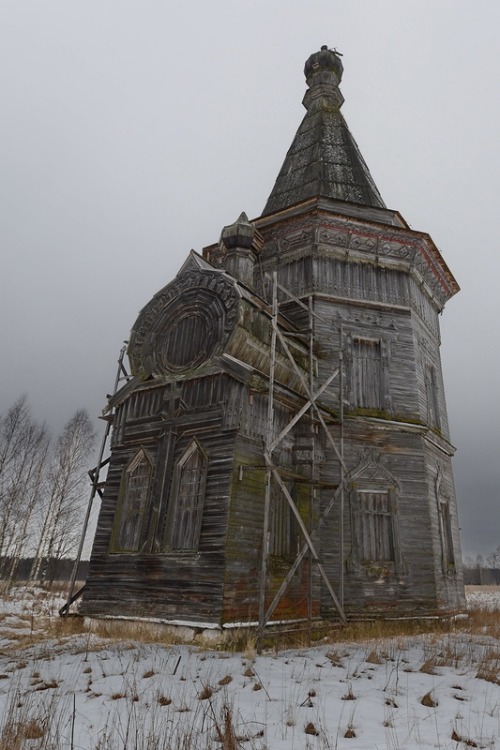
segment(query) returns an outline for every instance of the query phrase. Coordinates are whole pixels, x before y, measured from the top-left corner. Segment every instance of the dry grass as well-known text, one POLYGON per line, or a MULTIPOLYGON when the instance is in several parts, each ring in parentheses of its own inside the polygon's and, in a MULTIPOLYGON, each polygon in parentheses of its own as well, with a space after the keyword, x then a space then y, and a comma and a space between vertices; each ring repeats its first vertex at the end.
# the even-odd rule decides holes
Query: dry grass
POLYGON ((14 721, 6 723, 2 729, 0 740, 0 750, 22 750, 26 741, 39 740, 45 736, 46 730, 38 720, 30 719, 25 722, 16 722, 14 721))
POLYGON ((478 747, 477 743, 469 738, 465 738, 457 733, 456 730, 452 730, 451 739, 455 742, 463 743, 467 747, 471 747, 475 748, 478 747))
POLYGON ((484 680, 500 686, 500 653, 495 650, 488 650, 484 655, 479 664, 475 678, 484 680))
POLYGON ((91 630, 97 637, 105 639, 112 642, 137 641, 144 643, 158 643, 166 646, 171 645, 178 645, 186 641, 182 636, 180 631, 176 632, 174 628, 158 623, 136 620, 138 621, 115 619, 95 619, 90 622, 86 621, 85 625, 86 631, 91 630))
POLYGON ((371 649, 366 658, 365 661, 370 664, 378 665, 384 663, 384 659, 381 653, 376 649, 371 649))
POLYGON ((356 736, 357 736, 353 725, 349 724, 344 734, 344 738, 349 738, 347 739, 356 738, 356 736))
POLYGON ((157 703, 161 706, 169 706, 172 702, 171 698, 168 697, 163 695, 158 695, 157 698, 157 703))
POLYGON ((482 635, 487 635, 498 640, 500 639, 500 611, 490 611, 485 608, 479 608, 470 611, 468 619, 462 622, 457 629, 471 634, 482 635))
POLYGON ((434 656, 425 660, 420 667, 419 671, 423 673, 431 675, 435 675, 439 674, 437 667, 437 660, 434 656))
MULTIPOLYGON (((355 681, 355 694, 350 681, 361 675, 374 673, 379 664, 387 676, 386 692, 381 694, 381 720, 388 730, 398 726, 394 718, 404 708, 397 685, 398 673, 411 670, 433 675, 439 674, 442 667, 453 667, 461 674, 474 675, 495 685, 500 685, 500 651, 490 639, 500 639, 500 612, 481 607, 471 611, 467 619, 361 622, 330 630, 322 640, 323 652, 333 667, 346 670, 342 701, 359 701, 344 705, 346 712, 338 728, 338 737, 353 739, 365 731, 359 714, 364 692, 355 681), (417 634, 421 657, 410 656, 410 645, 417 634), (347 712, 353 707, 357 710, 356 727, 347 712)), ((232 674, 208 674, 203 682, 199 681, 198 701, 187 701, 188 690, 171 698, 142 680, 163 674, 163 665, 155 661, 152 668, 140 665, 132 686, 132 678, 112 686, 118 691, 107 696, 125 710, 135 711, 134 702, 144 701, 144 691, 153 689, 149 706, 159 713, 157 745, 142 745, 136 750, 158 750, 163 747, 174 747, 178 750, 205 750, 204 740, 211 742, 206 747, 231 750, 245 746, 250 750, 261 746, 254 741, 258 735, 249 730, 246 736, 240 735, 242 724, 239 714, 235 717, 224 688, 235 679, 254 691, 269 689, 266 680, 261 684, 254 637, 246 631, 239 634, 241 657, 237 660, 240 666, 232 674), (173 724, 165 720, 174 713, 191 712, 183 726, 186 733, 181 739, 162 734, 173 724), (194 728, 196 715, 203 715, 206 730, 203 741, 194 728)), ((49 655, 54 642, 65 644, 75 636, 81 636, 72 643, 73 653, 100 651, 113 644, 113 653, 141 648, 134 642, 157 643, 166 646, 182 642, 181 638, 151 623, 101 619, 90 628, 88 622, 78 617, 58 618, 21 616, 19 620, 20 639, 13 641, 18 652, 26 645, 37 645, 36 653, 41 660, 45 649, 49 655), (20 631, 36 622, 28 637, 20 631), (38 646, 47 640, 46 649, 38 646)), ((15 672, 29 667, 25 675, 30 678, 30 689, 43 703, 45 709, 27 711, 22 705, 24 698, 5 713, 4 725, 0 727, 0 750, 53 750, 63 746, 57 743, 57 721, 53 722, 49 707, 64 699, 58 689, 58 681, 47 676, 47 665, 30 662, 29 651, 25 660, 19 652, 3 677, 14 680, 15 672)), ((303 718, 285 710, 283 716, 284 727, 304 727, 304 732, 312 736, 304 740, 320 748, 330 748, 321 720, 314 714, 309 733, 303 718)), ((468 729, 456 718, 447 725, 448 736, 454 726, 451 740, 473 748, 475 739, 469 739, 468 729)), ((442 694, 437 689, 423 694, 433 683, 429 679, 415 696, 428 708, 435 709, 442 694)), ((101 670, 94 665, 94 673, 89 665, 81 673, 89 676, 86 697, 92 698, 101 694, 91 692, 92 678, 97 685, 101 670)), ((117 738, 110 735, 98 750, 118 750, 117 738)), ((470 699, 460 695, 461 687, 456 683, 452 687, 456 701, 470 699)), ((316 690, 308 689, 306 701, 316 706, 316 690)), ((304 682, 300 671, 296 681, 302 685, 297 707, 304 697, 304 682)), ((189 680, 189 672, 182 678, 183 660, 176 679, 189 680)), ((205 659, 225 657, 205 652, 205 659)), ((395 743, 395 736, 389 732, 391 748, 395 743)), ((331 672, 327 661, 323 674, 331 672)), ((456 703, 457 709, 464 709, 464 703, 456 703)), ((126 654, 126 660, 134 659, 135 655, 126 654)), ((66 718, 71 708, 66 705, 66 718)), ((0 630, 6 621, 0 621, 0 630)))
POLYGON ((434 708, 438 706, 438 702, 433 696, 431 691, 429 691, 421 698, 420 703, 425 706, 427 707, 434 708))
POLYGON ((315 736, 319 736, 319 732, 313 723, 314 722, 309 722, 305 725, 304 730, 304 732, 309 735, 315 736))
POLYGON ((225 704, 222 710, 222 715, 221 719, 215 721, 215 729, 218 741, 220 742, 223 750, 238 750, 241 746, 239 741, 237 735, 233 720, 233 714, 232 709, 229 705, 225 704))
POLYGON ((355 701, 356 697, 352 689, 352 685, 348 684, 348 688, 346 692, 341 698, 342 700, 347 701, 355 701))
POLYGON ((199 693, 198 695, 198 699, 201 700, 206 700, 210 699, 213 695, 214 693, 214 689, 208 685, 205 685, 199 693))

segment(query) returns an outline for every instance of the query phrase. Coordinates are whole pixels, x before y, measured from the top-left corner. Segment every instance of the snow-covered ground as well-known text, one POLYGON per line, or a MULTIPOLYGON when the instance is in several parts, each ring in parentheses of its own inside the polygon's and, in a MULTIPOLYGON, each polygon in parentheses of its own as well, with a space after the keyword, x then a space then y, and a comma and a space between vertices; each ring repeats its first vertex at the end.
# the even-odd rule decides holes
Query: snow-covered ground
POLYGON ((55 613, 60 602, 41 592, 19 589, 0 603, 0 749, 77 750, 194 750, 248 748, 252 750, 363 749, 391 750, 425 748, 500 748, 500 643, 498 639, 500 616, 500 589, 484 589, 468 592, 470 606, 485 610, 484 627, 460 621, 449 632, 345 642, 325 642, 317 646, 255 655, 250 643, 245 651, 237 653, 133 640, 121 634, 119 622, 110 638, 84 630, 81 621, 70 618, 61 622, 55 613))

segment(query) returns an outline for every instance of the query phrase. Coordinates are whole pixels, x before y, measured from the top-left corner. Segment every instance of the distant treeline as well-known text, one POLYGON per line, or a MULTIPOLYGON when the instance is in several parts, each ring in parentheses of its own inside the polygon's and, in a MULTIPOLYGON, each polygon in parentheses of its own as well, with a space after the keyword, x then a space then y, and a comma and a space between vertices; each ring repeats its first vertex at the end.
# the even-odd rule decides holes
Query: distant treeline
POLYGON ((465 566, 463 572, 465 585, 500 585, 500 568, 478 567, 469 567, 465 566))
POLYGON ((496 549, 485 557, 480 553, 474 558, 469 556, 464 559, 463 569, 464 575, 464 583, 467 585, 500 585, 500 544, 496 549))
MULTIPOLYGON (((24 558, 14 561, 8 557, 2 557, 0 560, 0 580, 14 580, 14 582, 22 582, 30 580, 35 562, 34 558, 24 558), (12 575, 13 569, 13 565, 15 565, 15 572, 14 576, 12 575)), ((44 559, 41 566, 43 575, 36 577, 38 581, 49 583, 56 581, 69 581, 73 571, 75 560, 67 558, 58 559, 56 558, 44 559)), ((76 578, 81 581, 86 579, 88 574, 89 560, 81 560, 79 564, 76 578)))

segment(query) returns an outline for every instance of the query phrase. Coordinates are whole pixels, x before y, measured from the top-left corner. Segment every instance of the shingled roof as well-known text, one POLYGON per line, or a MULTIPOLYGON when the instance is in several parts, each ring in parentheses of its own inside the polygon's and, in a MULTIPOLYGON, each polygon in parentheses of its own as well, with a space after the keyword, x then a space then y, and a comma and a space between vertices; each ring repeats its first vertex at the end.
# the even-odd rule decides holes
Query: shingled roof
POLYGON ((310 56, 305 65, 304 71, 308 87, 303 102, 307 112, 296 134, 262 214, 268 215, 314 196, 320 196, 372 207, 385 208, 384 202, 354 139, 340 111, 344 100, 339 88, 343 67, 338 53, 323 46, 320 51, 310 56))

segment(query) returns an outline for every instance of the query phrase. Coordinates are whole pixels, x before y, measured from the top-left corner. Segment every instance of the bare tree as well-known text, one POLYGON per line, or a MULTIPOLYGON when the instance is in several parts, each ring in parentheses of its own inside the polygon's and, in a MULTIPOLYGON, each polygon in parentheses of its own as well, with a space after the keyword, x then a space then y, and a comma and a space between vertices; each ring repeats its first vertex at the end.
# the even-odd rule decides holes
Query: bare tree
POLYGON ((0 555, 4 563, 4 575, 10 582, 15 576, 20 557, 28 551, 29 545, 28 528, 41 497, 43 472, 47 457, 50 439, 46 427, 35 422, 32 417, 30 405, 26 396, 21 396, 0 419, 0 555))
POLYGON ((75 550, 81 531, 86 486, 88 482, 87 472, 89 456, 95 442, 95 432, 88 414, 86 410, 78 410, 66 424, 54 447, 46 476, 46 495, 44 504, 40 535, 31 575, 33 579, 45 579, 48 571, 48 564, 51 559, 58 560, 69 555, 75 550))

